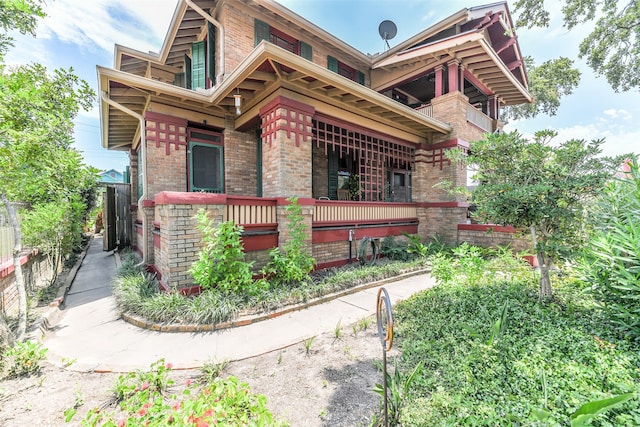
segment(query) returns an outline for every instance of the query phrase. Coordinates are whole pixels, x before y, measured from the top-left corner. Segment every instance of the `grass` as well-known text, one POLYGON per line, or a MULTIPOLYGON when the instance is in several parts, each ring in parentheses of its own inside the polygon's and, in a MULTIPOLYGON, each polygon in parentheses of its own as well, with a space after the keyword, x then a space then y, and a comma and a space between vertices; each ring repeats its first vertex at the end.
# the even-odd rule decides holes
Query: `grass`
POLYGON ((402 367, 407 373, 420 362, 424 363, 424 368, 411 389, 401 418, 403 426, 441 426, 462 425, 485 426, 542 426, 571 425, 570 415, 585 403, 631 392, 635 393, 636 398, 594 419, 593 426, 623 426, 640 425, 640 346, 612 337, 593 301, 578 282, 567 276, 555 278, 555 301, 545 305, 537 303, 537 284, 536 279, 503 281, 498 274, 470 285, 465 282, 452 281, 410 298, 395 308, 396 333, 403 353, 402 367))

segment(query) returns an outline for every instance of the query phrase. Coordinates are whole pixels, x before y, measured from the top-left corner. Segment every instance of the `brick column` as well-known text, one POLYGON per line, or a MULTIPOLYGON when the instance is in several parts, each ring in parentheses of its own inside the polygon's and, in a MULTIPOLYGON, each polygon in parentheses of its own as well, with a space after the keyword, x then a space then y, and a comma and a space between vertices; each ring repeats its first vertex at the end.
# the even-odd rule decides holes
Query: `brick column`
POLYGON ((192 264, 198 257, 198 253, 202 247, 202 235, 196 227, 197 223, 195 216, 200 209, 206 209, 210 218, 217 224, 222 222, 224 209, 226 202, 226 195, 220 194, 161 192, 156 195, 156 222, 159 226, 160 238, 160 245, 156 249, 155 269, 160 273, 163 286, 170 288, 184 288, 194 285, 193 279, 189 271, 192 264))
POLYGON ((440 182, 445 181, 451 182, 455 186, 465 186, 467 177, 466 167, 460 163, 450 161, 445 157, 445 153, 452 148, 468 149, 469 145, 464 140, 454 139, 434 144, 422 144, 416 151, 415 171, 413 175, 413 198, 418 204, 418 210, 419 225, 418 234, 425 239, 437 235, 449 244, 455 244, 457 240, 457 224, 466 222, 468 204, 463 196, 451 194, 446 190, 437 186, 440 182))
POLYGON ((279 96, 260 110, 263 150, 262 180, 264 197, 285 197, 295 196, 301 198, 307 198, 312 197, 312 123, 315 108, 281 96, 279 96))

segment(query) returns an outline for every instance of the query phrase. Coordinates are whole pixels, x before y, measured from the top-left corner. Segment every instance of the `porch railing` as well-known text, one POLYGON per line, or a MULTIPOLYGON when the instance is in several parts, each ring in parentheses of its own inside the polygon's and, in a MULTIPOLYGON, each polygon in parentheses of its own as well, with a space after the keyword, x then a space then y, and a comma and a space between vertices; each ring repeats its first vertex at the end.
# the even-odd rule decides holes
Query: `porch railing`
POLYGON ((239 197, 227 196, 227 203, 224 208, 223 221, 233 220, 236 224, 249 225, 273 224, 277 222, 276 200, 256 198, 252 197, 239 197))
POLYGON ((431 118, 433 118, 433 106, 430 104, 424 104, 420 106, 415 108, 416 111, 427 116, 431 118))
POLYGON ((488 116, 473 106, 469 104, 467 107, 466 118, 469 122, 488 132, 493 132, 493 120, 488 116))
POLYGON ((313 221, 314 225, 327 224, 354 223, 382 223, 397 222, 402 220, 413 219, 417 218, 417 209, 414 204, 406 203, 349 202, 333 201, 323 201, 317 200, 314 208, 313 217, 313 221))

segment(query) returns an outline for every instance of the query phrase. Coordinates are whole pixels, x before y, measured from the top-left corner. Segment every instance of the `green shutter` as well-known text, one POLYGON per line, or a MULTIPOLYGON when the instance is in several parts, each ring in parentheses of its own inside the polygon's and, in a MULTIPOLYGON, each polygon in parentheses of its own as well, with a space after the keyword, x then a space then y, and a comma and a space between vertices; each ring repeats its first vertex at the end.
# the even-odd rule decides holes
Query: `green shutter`
POLYGON ((191 58, 187 55, 185 53, 185 64, 184 68, 185 72, 185 76, 184 87, 190 89, 191 89, 192 81, 192 79, 191 58))
POLYGON ((192 80, 191 89, 195 90, 197 88, 205 88, 205 55, 206 47, 204 41, 200 41, 192 44, 192 56, 191 60, 192 80))
POLYGON ((365 85, 365 76, 363 72, 357 71, 357 80, 359 84, 364 85, 365 85))
POLYGON ((208 25, 207 50, 207 68, 208 76, 213 85, 217 84, 216 83, 216 66, 215 68, 216 60, 216 29, 214 25, 209 22, 208 25))
POLYGON ((338 61, 336 58, 329 56, 327 56, 327 68, 331 71, 335 72, 336 74, 338 71, 338 61))
POLYGON ((174 81, 173 83, 175 86, 184 87, 182 88, 186 87, 185 83, 186 76, 184 72, 180 73, 176 73, 174 76, 174 81))
POLYGON ((339 157, 337 152, 330 148, 328 150, 328 195, 331 200, 337 200, 338 179, 339 161, 339 157))
POLYGON ((263 40, 269 41, 270 37, 270 26, 266 23, 255 18, 254 28, 255 38, 255 42, 254 46, 256 46, 263 40))
POLYGON ((300 56, 308 60, 312 61, 313 58, 312 47, 304 42, 301 41, 299 42, 300 46, 300 56))

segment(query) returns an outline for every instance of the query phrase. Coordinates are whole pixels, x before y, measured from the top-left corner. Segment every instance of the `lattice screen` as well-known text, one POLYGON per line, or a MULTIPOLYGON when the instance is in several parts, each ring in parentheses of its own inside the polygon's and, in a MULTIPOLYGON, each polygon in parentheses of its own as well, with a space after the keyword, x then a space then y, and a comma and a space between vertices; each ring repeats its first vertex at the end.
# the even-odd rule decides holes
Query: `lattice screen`
POLYGON ((313 125, 314 138, 318 147, 323 147, 326 155, 330 149, 337 151, 341 157, 346 154, 352 154, 358 165, 361 191, 360 200, 367 201, 385 201, 385 173, 387 169, 411 171, 414 165, 415 151, 413 147, 389 140, 372 132, 367 132, 357 128, 351 129, 324 121, 314 120, 313 125))

